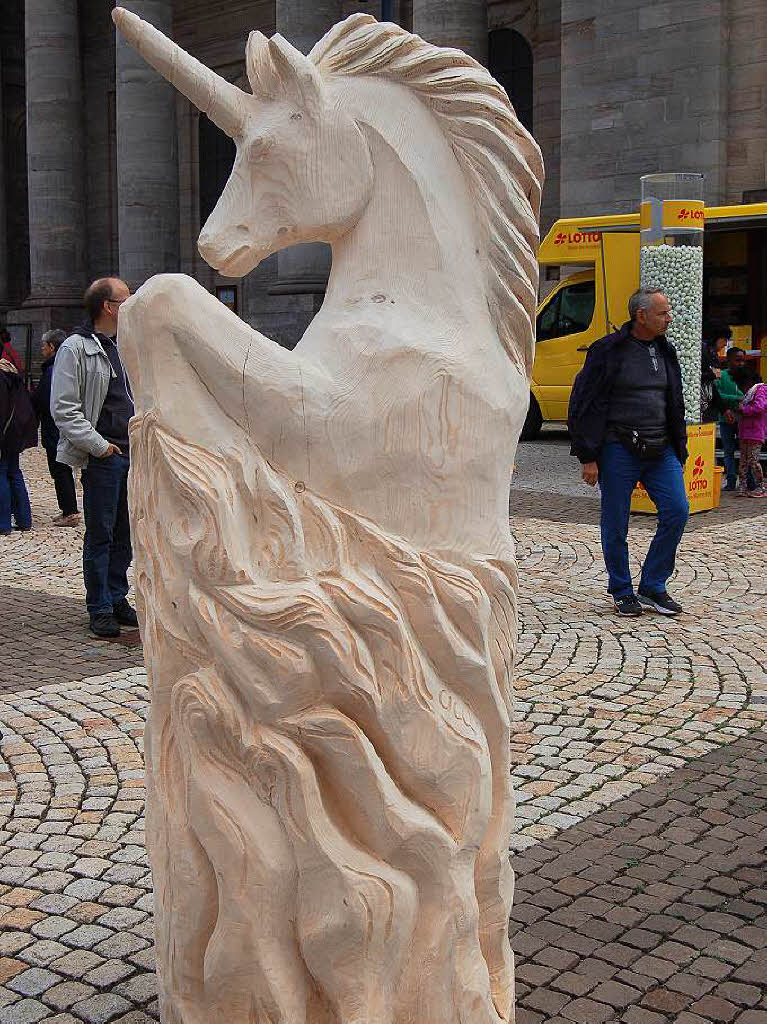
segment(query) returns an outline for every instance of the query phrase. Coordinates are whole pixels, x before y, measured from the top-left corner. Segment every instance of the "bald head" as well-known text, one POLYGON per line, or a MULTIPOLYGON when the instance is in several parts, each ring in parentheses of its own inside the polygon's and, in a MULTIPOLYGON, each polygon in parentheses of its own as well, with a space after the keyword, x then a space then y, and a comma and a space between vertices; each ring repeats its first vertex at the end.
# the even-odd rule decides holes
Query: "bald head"
POLYGON ((87 289, 84 295, 83 304, 91 320, 95 323, 105 313, 104 304, 111 300, 127 298, 130 294, 128 287, 121 279, 114 277, 105 277, 94 281, 87 289))

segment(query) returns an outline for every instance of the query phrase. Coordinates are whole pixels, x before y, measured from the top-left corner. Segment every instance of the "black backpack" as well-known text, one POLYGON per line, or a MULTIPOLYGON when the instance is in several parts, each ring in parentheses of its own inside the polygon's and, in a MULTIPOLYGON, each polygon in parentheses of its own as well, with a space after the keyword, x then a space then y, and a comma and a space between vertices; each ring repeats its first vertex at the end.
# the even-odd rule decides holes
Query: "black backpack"
POLYGON ((37 444, 37 417, 29 394, 19 374, 0 371, 0 450, 4 454, 17 454, 24 450, 37 444))

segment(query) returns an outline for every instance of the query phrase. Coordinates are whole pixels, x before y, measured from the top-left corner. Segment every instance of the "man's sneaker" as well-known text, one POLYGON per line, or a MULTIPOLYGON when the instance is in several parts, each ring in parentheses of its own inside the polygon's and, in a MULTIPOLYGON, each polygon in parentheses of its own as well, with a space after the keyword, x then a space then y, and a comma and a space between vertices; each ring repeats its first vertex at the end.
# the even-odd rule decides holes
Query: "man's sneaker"
POLYGON ((138 619, 135 611, 125 598, 113 606, 114 617, 119 624, 134 629, 139 627, 138 619))
POLYGON ((640 591, 639 594, 639 602, 646 607, 650 608, 666 616, 674 616, 680 614, 683 610, 682 606, 671 598, 666 592, 652 594, 640 591))
POLYGON ((641 616, 643 611, 639 602, 635 596, 632 594, 614 599, 614 609, 619 615, 631 617, 636 617, 641 616))
POLYGON ((95 636, 101 638, 112 638, 120 635, 120 627, 115 616, 107 613, 91 615, 90 620, 90 632, 95 636))

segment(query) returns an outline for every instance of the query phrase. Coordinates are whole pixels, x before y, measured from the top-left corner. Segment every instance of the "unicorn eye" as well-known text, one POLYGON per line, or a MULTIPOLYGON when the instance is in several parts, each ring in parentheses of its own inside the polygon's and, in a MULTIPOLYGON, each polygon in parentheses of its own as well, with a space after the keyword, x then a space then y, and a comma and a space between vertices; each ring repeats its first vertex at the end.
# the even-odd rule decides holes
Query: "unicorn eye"
POLYGON ((247 159, 251 162, 257 162, 265 157, 271 148, 274 140, 267 136, 261 135, 253 137, 248 143, 247 148, 247 159))

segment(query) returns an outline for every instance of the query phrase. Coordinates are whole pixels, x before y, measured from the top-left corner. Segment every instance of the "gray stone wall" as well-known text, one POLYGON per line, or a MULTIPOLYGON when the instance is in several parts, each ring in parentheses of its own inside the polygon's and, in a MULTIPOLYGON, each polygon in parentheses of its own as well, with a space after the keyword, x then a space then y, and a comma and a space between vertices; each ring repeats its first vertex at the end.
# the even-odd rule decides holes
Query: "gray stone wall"
POLYGON ((561 0, 538 0, 538 4, 531 4, 526 0, 491 0, 488 4, 488 17, 489 29, 509 28, 519 32, 529 43, 533 52, 533 87, 534 91, 533 132, 542 150, 546 175, 541 206, 541 231, 542 237, 560 216, 560 163, 561 97, 561 0))
POLYGON ((767 5, 764 0, 729 0, 729 59, 727 101, 726 201, 730 203, 741 203, 744 192, 760 190, 767 192, 767 5))
POLYGON ((653 0, 638 4, 633 0, 562 0, 561 206, 563 215, 631 211, 638 205, 639 175, 659 171, 702 171, 706 176, 706 199, 709 204, 722 201, 726 191, 727 67, 726 0, 653 0))

